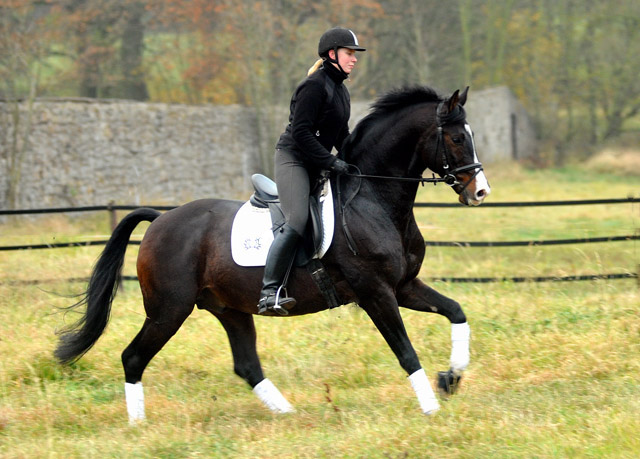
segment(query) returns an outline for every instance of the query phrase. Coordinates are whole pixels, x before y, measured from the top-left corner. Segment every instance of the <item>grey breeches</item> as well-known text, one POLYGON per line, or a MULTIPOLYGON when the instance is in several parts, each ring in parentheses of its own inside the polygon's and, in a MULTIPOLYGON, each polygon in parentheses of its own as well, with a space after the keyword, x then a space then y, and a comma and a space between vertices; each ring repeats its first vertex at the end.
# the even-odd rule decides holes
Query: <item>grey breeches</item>
POLYGON ((296 231, 299 235, 303 235, 305 230, 308 218, 309 206, 310 181, 308 171, 302 162, 296 158, 294 154, 288 151, 280 149, 276 149, 275 156, 275 177, 282 208, 287 224, 296 231))

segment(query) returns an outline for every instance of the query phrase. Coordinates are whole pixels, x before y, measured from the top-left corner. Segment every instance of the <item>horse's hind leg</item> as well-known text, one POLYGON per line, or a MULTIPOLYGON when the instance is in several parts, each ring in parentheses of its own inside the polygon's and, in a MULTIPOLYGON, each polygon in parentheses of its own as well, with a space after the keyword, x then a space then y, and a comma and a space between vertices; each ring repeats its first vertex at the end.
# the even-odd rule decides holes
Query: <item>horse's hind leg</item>
MULTIPOLYGON (((141 380, 143 372, 151 360, 178 330, 193 310, 193 306, 170 309, 165 303, 164 307, 155 307, 152 311, 163 311, 163 315, 151 315, 147 307, 147 316, 141 330, 129 345, 122 353, 122 362, 125 374, 125 395, 130 424, 134 424, 145 419, 144 396, 141 380)), ((144 302, 146 307, 148 302, 144 302)))
POLYGON ((227 308, 221 313, 213 313, 220 321, 228 335, 233 357, 235 373, 249 383, 253 391, 268 408, 277 413, 285 413, 294 411, 294 409, 270 380, 264 377, 256 348, 256 331, 253 316, 249 314, 227 308))

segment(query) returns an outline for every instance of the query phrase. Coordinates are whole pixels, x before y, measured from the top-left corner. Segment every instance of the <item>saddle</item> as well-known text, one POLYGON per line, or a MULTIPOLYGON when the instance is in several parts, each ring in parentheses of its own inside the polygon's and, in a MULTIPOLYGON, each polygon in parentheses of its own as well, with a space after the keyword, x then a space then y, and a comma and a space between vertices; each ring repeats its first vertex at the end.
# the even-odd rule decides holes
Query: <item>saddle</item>
MULTIPOLYGON (((285 218, 281 208, 276 184, 272 180, 261 174, 254 174, 251 178, 255 190, 250 198, 238 211, 234 219, 231 234, 231 250, 234 261, 241 266, 264 266, 270 245, 273 241, 275 233, 285 224, 285 218)), ((296 253, 295 264, 306 268, 323 295, 330 309, 342 305, 332 282, 320 260, 328 250, 332 242, 335 223, 334 218, 332 191, 327 173, 319 178, 314 185, 309 200, 309 217, 306 230, 296 253)))
MULTIPOLYGON (((313 258, 320 254, 324 237, 324 232, 321 199, 325 184, 329 178, 324 176, 316 181, 309 198, 309 217, 304 235, 296 256, 296 265, 304 266, 313 258)), ((285 223, 285 217, 280 204, 277 187, 274 181, 261 174, 254 174, 251 178, 254 188, 254 192, 249 200, 250 204, 257 208, 268 209, 271 217, 272 226, 271 228, 274 235, 285 223)))

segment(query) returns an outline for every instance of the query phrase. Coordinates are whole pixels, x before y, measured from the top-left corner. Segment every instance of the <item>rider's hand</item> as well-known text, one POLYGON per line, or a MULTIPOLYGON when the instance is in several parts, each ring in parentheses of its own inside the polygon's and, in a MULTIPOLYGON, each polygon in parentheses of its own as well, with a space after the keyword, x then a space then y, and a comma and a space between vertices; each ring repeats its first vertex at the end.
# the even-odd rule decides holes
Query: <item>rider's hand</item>
POLYGON ((339 175, 345 174, 349 172, 349 164, 342 160, 338 158, 337 157, 334 163, 331 167, 331 171, 339 175))

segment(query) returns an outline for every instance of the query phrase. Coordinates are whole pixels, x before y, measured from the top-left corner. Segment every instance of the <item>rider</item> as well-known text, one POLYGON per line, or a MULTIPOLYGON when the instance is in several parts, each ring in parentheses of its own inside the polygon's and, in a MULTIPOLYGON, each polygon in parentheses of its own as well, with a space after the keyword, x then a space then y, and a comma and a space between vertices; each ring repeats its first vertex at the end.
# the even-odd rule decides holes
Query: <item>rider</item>
POLYGON ((335 146, 338 150, 349 133, 348 122, 350 115, 350 95, 342 81, 348 78, 357 61, 356 51, 366 51, 359 45, 356 35, 349 29, 338 27, 327 30, 320 38, 318 48, 320 58, 310 70, 307 78, 298 85, 291 99, 289 123, 277 142, 275 156, 275 177, 282 209, 285 217, 285 224, 277 230, 273 243, 268 253, 257 312, 261 314, 270 310, 283 315, 296 304, 296 299, 278 293, 307 223, 309 209, 310 177, 315 177, 321 170, 329 170, 337 174, 345 174, 348 170, 348 164, 330 153, 335 146))

